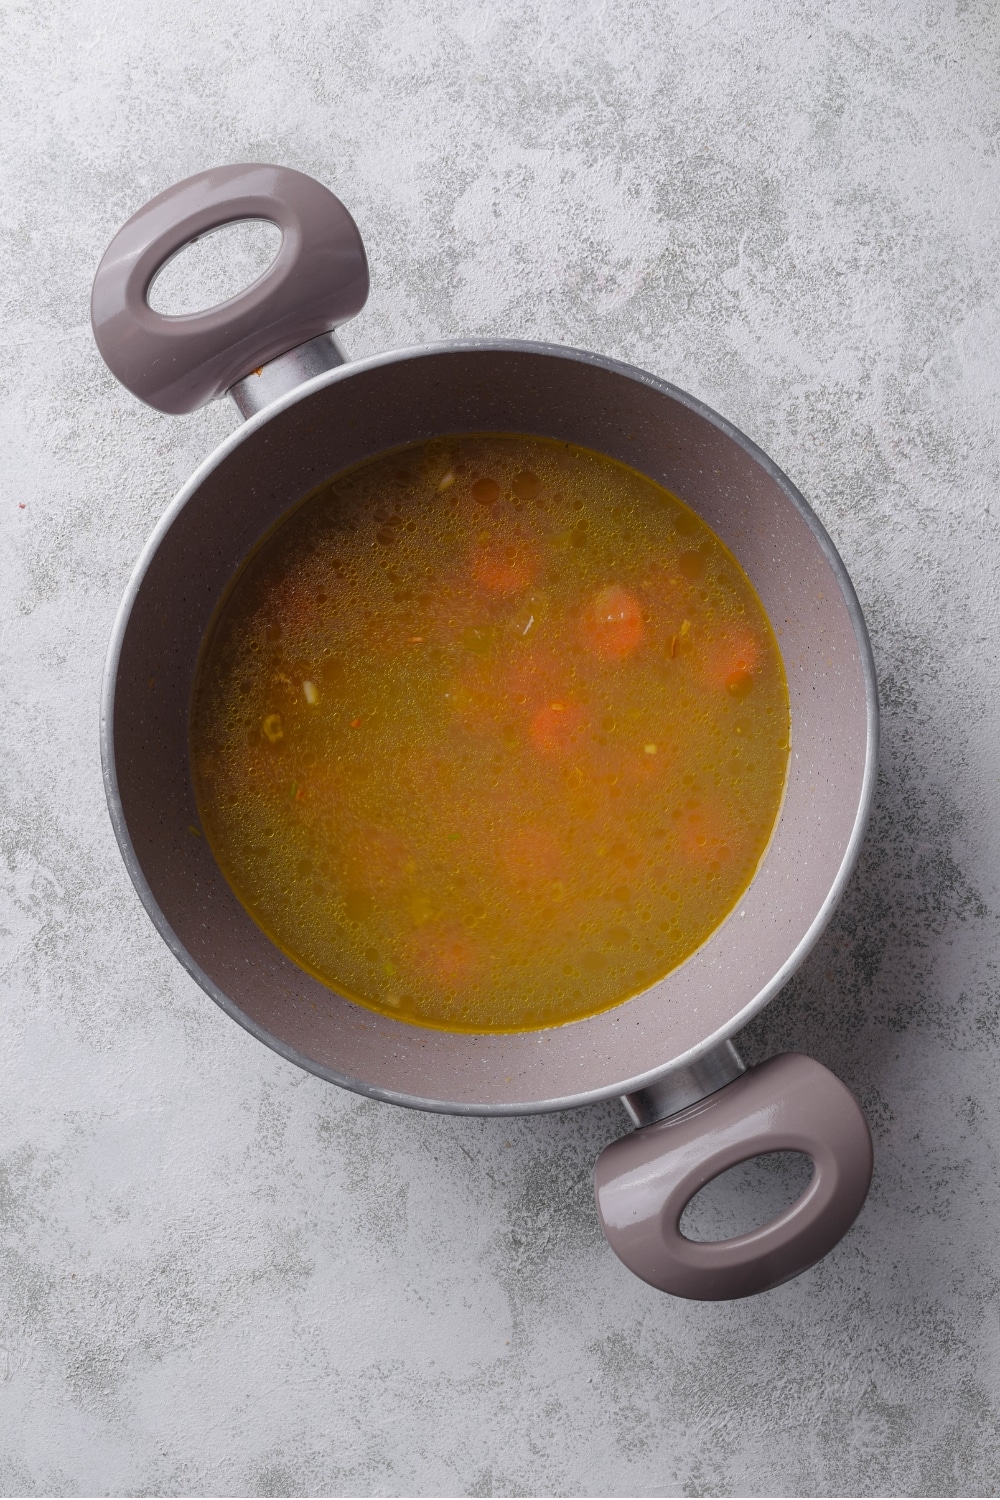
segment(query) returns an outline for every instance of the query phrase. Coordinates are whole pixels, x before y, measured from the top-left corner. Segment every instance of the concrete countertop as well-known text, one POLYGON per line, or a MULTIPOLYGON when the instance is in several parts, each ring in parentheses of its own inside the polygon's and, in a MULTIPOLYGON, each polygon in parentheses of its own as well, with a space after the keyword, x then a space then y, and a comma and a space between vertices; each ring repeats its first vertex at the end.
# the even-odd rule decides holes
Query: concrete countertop
MULTIPOLYGON (((0 931, 0 1490, 3 1494, 430 1495, 988 1495, 1000 1483, 1000 1029, 997 962, 998 732, 997 571, 1000 359, 999 22, 991 0, 791 0, 783 5, 719 0, 337 0, 12 1, 0 7, 0 308, 2 312, 0 931), (617 1104, 559 1117, 476 1121, 415 1115, 346 1095, 283 1062, 237 1028, 186 977, 157 938, 128 883, 105 812, 96 739, 102 659, 117 601, 144 539, 176 488, 236 420, 225 404, 176 420, 141 407, 103 370, 87 325, 91 275, 112 232, 151 194, 206 165, 257 158, 312 172, 348 202, 370 247, 373 296, 343 339, 355 353, 472 333, 553 339, 633 361, 695 393, 750 433, 800 485, 843 552, 871 626, 885 709, 881 779, 871 835, 841 913, 801 973, 744 1038, 752 1058, 795 1047, 821 1058, 859 1093, 876 1136, 876 1181, 858 1226, 823 1264, 782 1289, 736 1305, 683 1304, 634 1281, 602 1242, 589 1187, 593 1157, 626 1123, 617 1104)), ((722 1226, 789 1190, 780 1169, 719 1187, 709 1213, 722 1226)), ((217 241, 189 275, 211 292, 227 261, 217 241)), ((234 253, 245 280, 263 252, 250 238, 234 253)))

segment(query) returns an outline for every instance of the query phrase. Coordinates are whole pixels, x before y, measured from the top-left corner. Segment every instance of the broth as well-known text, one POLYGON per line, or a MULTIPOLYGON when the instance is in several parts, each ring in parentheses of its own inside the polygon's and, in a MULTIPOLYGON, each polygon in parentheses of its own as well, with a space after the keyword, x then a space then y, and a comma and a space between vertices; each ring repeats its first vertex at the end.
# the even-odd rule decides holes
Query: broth
POLYGON ((620 1004, 684 962, 733 910, 755 873, 777 819, 789 762, 789 698, 777 641, 749 579, 717 536, 677 496, 607 456, 546 438, 490 433, 441 438, 376 457, 326 483, 279 523, 238 573, 201 650, 192 711, 192 766, 201 822, 218 862, 243 905, 281 950, 326 984, 368 1007, 419 1025, 462 1031, 527 1030, 576 1020, 620 1004))

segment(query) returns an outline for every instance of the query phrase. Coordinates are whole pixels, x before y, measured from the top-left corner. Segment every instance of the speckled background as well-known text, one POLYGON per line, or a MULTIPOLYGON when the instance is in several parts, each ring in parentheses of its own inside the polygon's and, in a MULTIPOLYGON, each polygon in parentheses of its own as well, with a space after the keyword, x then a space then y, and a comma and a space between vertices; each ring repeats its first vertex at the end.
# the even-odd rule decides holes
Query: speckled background
MULTIPOLYGON (((0 0, 0 306, 2 310, 0 528, 2 1090, 0 1108, 0 1488, 4 1494, 427 1495, 995 1495, 1000 1487, 1000 1025, 997 1007, 997 571, 1000 359, 999 24, 994 0, 515 0, 493 5, 450 0, 0 0), (279 160, 317 175, 345 197, 367 238, 374 273, 370 308, 343 335, 355 353, 468 332, 539 337, 590 347, 635 362, 690 389, 749 431, 803 488, 843 551, 871 625, 884 699, 884 751, 876 814, 858 874, 831 930, 800 974, 744 1040, 749 1055, 806 1048, 843 1075, 865 1102, 877 1144, 875 1187, 857 1227, 825 1263, 781 1290, 742 1304, 684 1305, 632 1280, 602 1243, 589 1188, 595 1153, 625 1127, 619 1106, 504 1123, 417 1116, 343 1094, 276 1058, 226 1019, 168 957, 128 884, 105 813, 96 739, 102 658, 117 600, 146 534, 184 477, 237 420, 226 404, 180 420, 142 409, 102 368, 88 331, 88 284, 111 233, 149 194, 206 165, 241 159, 279 160)), ((705 1214, 723 1228, 782 1198, 793 1178, 774 1171, 719 1186, 705 1214)), ((221 238, 190 276, 221 287, 221 238)), ((237 246, 244 279, 263 252, 237 246)))

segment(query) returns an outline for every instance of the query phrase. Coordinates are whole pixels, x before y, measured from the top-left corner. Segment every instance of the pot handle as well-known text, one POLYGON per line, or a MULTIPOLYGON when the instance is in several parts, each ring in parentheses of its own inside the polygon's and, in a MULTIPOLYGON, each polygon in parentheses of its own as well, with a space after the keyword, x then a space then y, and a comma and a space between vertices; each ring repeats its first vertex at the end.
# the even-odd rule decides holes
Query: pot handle
POLYGON ((660 1290, 691 1299, 720 1300, 749 1296, 776 1286, 811 1267, 837 1244, 856 1218, 867 1196, 873 1169, 872 1141, 865 1117, 850 1090, 825 1067, 805 1055, 788 1053, 770 1059, 706 1098, 668 1118, 637 1130, 606 1148, 594 1168, 597 1207, 605 1235, 616 1254, 636 1275, 660 1290), (748 1234, 717 1242, 694 1242, 680 1232, 680 1220, 686 1206, 706 1184, 731 1167, 756 1156, 777 1151, 799 1151, 811 1157, 815 1170, 805 1193, 776 1219, 748 1234))
POLYGON ((257 368, 293 348, 330 331, 357 314, 367 300, 369 279, 365 249, 355 222, 340 200, 313 178, 289 168, 259 164, 237 164, 205 170, 163 191, 133 215, 112 240, 96 272, 91 301, 92 327, 101 354, 117 379, 147 404, 167 413, 186 413, 214 399, 257 368), (153 279, 171 257, 196 239, 230 222, 263 218, 282 230, 281 247, 268 269, 246 289, 212 309, 176 316, 163 315, 150 308, 147 295, 153 279))

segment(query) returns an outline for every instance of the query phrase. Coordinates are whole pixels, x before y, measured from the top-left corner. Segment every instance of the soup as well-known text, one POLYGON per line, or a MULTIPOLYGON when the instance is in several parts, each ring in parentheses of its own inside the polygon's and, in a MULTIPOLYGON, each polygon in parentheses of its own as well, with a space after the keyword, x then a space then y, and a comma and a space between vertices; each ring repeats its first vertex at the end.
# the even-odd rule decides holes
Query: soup
POLYGON ((640 474, 599 453, 538 437, 488 433, 441 438, 379 456, 325 483, 275 528, 238 573, 207 635, 198 670, 192 708, 192 767, 202 828, 234 892, 275 944, 306 971, 365 1006, 417 1025, 464 1031, 528 1030, 577 1020, 621 1003, 683 963, 731 912, 755 874, 777 818, 789 760, 789 697, 777 642, 753 587, 728 549, 683 501, 640 474))

